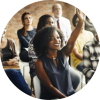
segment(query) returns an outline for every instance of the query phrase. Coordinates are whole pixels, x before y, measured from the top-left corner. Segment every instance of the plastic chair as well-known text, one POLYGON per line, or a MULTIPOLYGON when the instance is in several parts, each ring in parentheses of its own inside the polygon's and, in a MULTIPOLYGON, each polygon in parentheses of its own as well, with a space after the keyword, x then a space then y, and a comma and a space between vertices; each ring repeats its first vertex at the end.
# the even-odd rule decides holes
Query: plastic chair
MULTIPOLYGON (((34 87, 35 94, 36 98, 40 98, 41 91, 40 82, 40 81, 36 75, 33 79, 34 87)), ((59 100, 57 99, 50 99, 53 100, 59 100)))
POLYGON ((36 75, 33 79, 34 87, 35 94, 36 98, 40 98, 40 93, 41 89, 40 85, 40 81, 36 75))

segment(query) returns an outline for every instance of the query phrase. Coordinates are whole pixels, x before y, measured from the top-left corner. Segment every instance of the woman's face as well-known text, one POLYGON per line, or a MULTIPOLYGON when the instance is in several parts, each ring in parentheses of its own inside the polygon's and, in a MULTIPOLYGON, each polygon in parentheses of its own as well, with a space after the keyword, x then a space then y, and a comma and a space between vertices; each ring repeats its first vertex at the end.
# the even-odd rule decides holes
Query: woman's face
POLYGON ((31 15, 27 14, 24 16, 24 20, 23 24, 26 25, 31 25, 33 20, 31 15))
POLYGON ((47 18, 45 26, 54 26, 55 24, 54 23, 54 19, 52 17, 48 17, 50 18, 47 18))
POLYGON ((59 50, 61 46, 61 40, 59 35, 57 31, 54 31, 52 35, 50 36, 49 41, 48 49, 57 50, 59 50))
POLYGON ((2 38, 4 38, 6 34, 6 29, 5 27, 3 34, 2 33, 2 38))

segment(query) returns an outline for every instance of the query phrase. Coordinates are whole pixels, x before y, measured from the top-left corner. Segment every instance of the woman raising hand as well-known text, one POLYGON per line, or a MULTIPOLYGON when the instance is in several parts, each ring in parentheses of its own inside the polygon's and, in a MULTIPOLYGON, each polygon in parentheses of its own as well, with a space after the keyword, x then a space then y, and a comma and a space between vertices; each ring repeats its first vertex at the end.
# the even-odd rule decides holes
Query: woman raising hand
POLYGON ((70 37, 66 46, 64 46, 61 50, 61 48, 63 41, 63 37, 64 39, 62 32, 56 28, 52 26, 47 27, 43 28, 39 31, 36 34, 33 40, 34 49, 38 58, 35 63, 35 67, 36 73, 38 77, 41 82, 41 99, 45 99, 60 98, 64 98, 71 95, 75 93, 75 90, 73 88, 70 74, 69 69, 69 65, 66 59, 66 57, 68 57, 72 51, 74 46, 74 44, 79 34, 82 27, 83 21, 84 23, 85 16, 81 11, 77 9, 77 14, 79 18, 79 22, 77 26, 73 32, 72 33, 70 37))

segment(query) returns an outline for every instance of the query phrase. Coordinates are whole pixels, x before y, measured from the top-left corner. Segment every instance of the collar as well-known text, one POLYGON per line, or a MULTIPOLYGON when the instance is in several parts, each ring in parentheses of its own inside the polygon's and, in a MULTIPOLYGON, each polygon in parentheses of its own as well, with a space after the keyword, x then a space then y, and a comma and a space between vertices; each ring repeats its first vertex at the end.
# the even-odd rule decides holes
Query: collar
POLYGON ((93 39, 93 40, 95 44, 100 44, 100 41, 98 42, 95 36, 93 39))
MULTIPOLYGON (((58 18, 55 18, 54 16, 55 21, 59 20, 58 19, 58 18)), ((59 17, 59 18, 60 21, 61 17, 59 17)))

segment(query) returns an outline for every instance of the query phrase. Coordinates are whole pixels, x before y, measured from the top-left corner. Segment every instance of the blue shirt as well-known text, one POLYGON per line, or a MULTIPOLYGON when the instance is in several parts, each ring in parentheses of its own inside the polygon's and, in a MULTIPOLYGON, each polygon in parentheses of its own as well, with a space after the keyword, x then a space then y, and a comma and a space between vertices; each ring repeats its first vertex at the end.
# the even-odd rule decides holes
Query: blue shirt
POLYGON ((26 31, 27 36, 26 37, 22 35, 22 29, 19 29, 17 32, 18 37, 20 42, 21 48, 21 49, 26 48, 28 48, 29 41, 30 41, 32 37, 36 34, 36 29, 34 27, 33 30, 29 31, 26 31))
MULTIPOLYGON (((70 74, 69 69, 69 65, 66 58, 61 52, 62 51, 58 51, 57 58, 56 57, 57 63, 57 68, 55 65, 53 61, 53 59, 51 59, 46 56, 45 55, 38 58, 39 59, 42 61, 43 65, 44 68, 46 73, 50 80, 53 86, 55 87, 61 92, 65 95, 68 96, 76 92, 74 90, 73 88, 70 74)), ((42 83, 41 84, 41 99, 47 99, 58 98, 56 97, 48 91, 42 83)))

